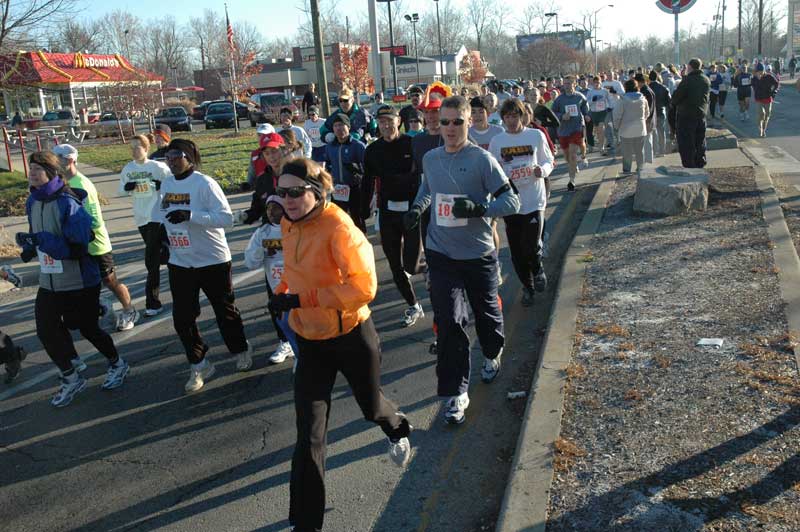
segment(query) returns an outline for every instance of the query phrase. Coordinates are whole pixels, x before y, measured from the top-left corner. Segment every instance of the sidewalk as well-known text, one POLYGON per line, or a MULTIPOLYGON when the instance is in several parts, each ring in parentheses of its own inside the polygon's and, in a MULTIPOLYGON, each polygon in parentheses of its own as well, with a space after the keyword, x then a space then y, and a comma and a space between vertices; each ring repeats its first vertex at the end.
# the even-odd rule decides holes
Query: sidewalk
MULTIPOLYGON (((707 154, 715 188, 707 212, 667 218, 636 217, 630 213, 635 177, 604 182, 567 256, 518 445, 496 531, 571 530, 696 530, 704 522, 737 511, 737 506, 773 481, 787 487, 777 471, 791 464, 790 425, 776 427, 775 423, 793 423, 793 385, 796 366, 790 344, 777 273, 762 206, 752 160, 739 150, 719 150, 707 154), (729 449, 755 442, 771 444, 765 452, 741 453, 741 460, 750 460, 750 476, 727 472, 752 488, 729 493, 727 482, 702 491, 694 476, 713 477, 721 472, 701 464, 738 457, 729 449), (693 346, 700 337, 725 337, 723 350, 707 352, 693 346), (766 477, 758 484, 756 470, 766 477)), ((767 515, 770 510, 756 507, 735 515, 742 520, 767 515)), ((677 153, 657 160, 657 165, 679 165, 677 153)), ((781 500, 783 512, 797 502, 794 492, 781 500)))

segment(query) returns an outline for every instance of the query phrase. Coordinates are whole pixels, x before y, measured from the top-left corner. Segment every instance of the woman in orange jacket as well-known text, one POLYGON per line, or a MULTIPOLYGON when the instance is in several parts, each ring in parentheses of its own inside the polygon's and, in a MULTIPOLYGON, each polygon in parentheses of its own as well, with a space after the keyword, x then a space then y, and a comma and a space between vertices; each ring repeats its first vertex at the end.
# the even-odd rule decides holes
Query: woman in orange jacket
POLYGON ((408 438, 412 428, 405 416, 383 394, 380 387, 380 343, 368 306, 374 298, 378 287, 372 246, 346 213, 328 200, 333 187, 331 175, 310 159, 298 158, 284 164, 276 192, 283 199, 286 215, 282 222, 284 269, 282 279, 269 303, 269 308, 277 313, 289 311, 289 324, 296 334, 299 351, 295 379, 295 401, 298 434, 293 458, 290 485, 290 522, 296 532, 318 531, 322 529, 325 506, 324 472, 329 408, 336 375, 340 371, 344 374, 366 419, 379 425, 389 439, 389 455, 398 466, 406 466, 412 450, 408 438))

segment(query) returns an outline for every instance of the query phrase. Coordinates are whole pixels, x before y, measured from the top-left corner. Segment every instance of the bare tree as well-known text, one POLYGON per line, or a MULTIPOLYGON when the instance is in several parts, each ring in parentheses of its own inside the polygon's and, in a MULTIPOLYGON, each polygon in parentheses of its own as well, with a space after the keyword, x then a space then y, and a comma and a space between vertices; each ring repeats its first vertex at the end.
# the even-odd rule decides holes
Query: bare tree
POLYGON ((80 21, 72 19, 64 21, 63 23, 56 26, 56 30, 48 39, 48 50, 52 52, 59 52, 66 53, 73 52, 96 53, 101 52, 104 44, 102 32, 102 24, 98 21, 80 21))
POLYGON ((226 31, 220 15, 211 9, 205 9, 200 17, 192 17, 188 24, 188 43, 191 49, 195 49, 199 52, 200 64, 201 69, 210 69, 225 68, 228 61, 226 31))
POLYGON ((491 26, 497 9, 496 3, 492 0, 470 0, 467 6, 467 17, 474 31, 478 51, 482 49, 482 39, 484 35, 491 26))
POLYGON ((554 11, 557 9, 555 0, 532 0, 519 14, 513 29, 519 34, 523 34, 546 33, 549 18, 543 14, 554 11))
POLYGON ((132 63, 142 63, 142 45, 141 40, 143 36, 142 21, 137 17, 129 12, 118 9, 107 14, 101 19, 100 28, 105 53, 119 53, 127 57, 132 63))
POLYGON ((17 43, 29 41, 45 27, 53 22, 54 18, 63 18, 70 15, 74 11, 75 5, 75 0, 0 0, 1 11, 0 16, 0 53, 7 53, 14 50, 17 43))

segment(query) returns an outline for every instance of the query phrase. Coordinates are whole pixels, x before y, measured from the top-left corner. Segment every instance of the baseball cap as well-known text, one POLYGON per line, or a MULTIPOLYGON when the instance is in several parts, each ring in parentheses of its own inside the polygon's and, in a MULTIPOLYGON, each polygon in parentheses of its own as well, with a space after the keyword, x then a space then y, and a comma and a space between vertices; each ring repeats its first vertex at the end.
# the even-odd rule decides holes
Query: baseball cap
POLYGON ((340 92, 338 96, 338 97, 341 101, 343 99, 348 100, 353 98, 353 94, 351 90, 348 88, 343 88, 340 92))
POLYGON ((273 131, 272 133, 265 134, 260 140, 259 145, 260 149, 271 148, 279 148, 285 144, 283 137, 273 131))
POLYGON ((398 111, 393 107, 386 105, 379 107, 376 113, 376 119, 385 116, 394 117, 398 117, 399 115, 398 111))
POLYGON ((256 133, 260 135, 267 135, 271 133, 275 133, 275 129, 274 128, 271 124, 267 123, 262 123, 257 126, 256 133))
POLYGON ((417 86, 412 86, 408 91, 408 95, 414 94, 418 94, 422 95, 424 92, 421 87, 417 86))
POLYGON ((315 105, 311 105, 313 106, 309 106, 307 111, 310 115, 312 113, 319 114, 319 108, 315 105))
POLYGON ((74 160, 72 161, 77 161, 78 157, 78 152, 76 148, 69 144, 60 144, 53 147, 52 152, 56 155, 64 158, 74 160))

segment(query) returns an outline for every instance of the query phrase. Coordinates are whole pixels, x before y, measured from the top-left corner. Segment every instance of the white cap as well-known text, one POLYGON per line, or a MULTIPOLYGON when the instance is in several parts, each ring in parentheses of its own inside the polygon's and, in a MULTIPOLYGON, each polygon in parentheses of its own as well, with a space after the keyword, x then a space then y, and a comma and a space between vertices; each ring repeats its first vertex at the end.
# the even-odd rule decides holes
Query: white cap
POLYGON ((78 156, 78 152, 76 148, 69 144, 60 144, 53 147, 52 151, 55 155, 70 159, 77 162, 78 156))
POLYGON ((256 133, 258 134, 267 135, 265 134, 275 133, 275 129, 274 128, 271 124, 267 123, 262 123, 257 126, 256 133))

